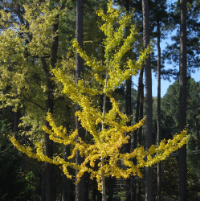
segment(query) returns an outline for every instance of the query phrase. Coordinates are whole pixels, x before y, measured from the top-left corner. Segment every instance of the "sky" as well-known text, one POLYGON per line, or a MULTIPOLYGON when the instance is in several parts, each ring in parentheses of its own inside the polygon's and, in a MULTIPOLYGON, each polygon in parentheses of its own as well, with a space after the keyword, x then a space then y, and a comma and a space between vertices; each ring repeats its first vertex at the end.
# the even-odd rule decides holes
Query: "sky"
MULTIPOLYGON (((162 97, 166 94, 168 87, 174 83, 175 81, 172 77, 171 79, 171 83, 170 81, 161 79, 161 97, 162 97)), ((152 73, 152 95, 153 97, 157 97, 157 77, 155 77, 155 73, 152 73)), ((192 73, 191 76, 197 82, 199 82, 200 80, 200 67, 199 70, 196 70, 195 73, 192 73)), ((166 47, 166 43, 171 43, 170 36, 168 38, 162 41, 161 42, 161 52, 166 47)), ((133 77, 133 80, 134 88, 137 89, 138 81, 138 79, 139 75, 135 76, 137 77, 133 77)), ((167 64, 167 61, 165 64, 165 69, 172 68, 173 70, 173 64, 167 64)), ((145 83, 144 81, 143 79, 143 83, 145 83)), ((177 68, 178 70, 178 65, 177 68)))
MULTIPOLYGON (((168 87, 174 83, 175 81, 172 77, 171 82, 167 80, 163 80, 162 78, 161 83, 161 97, 162 97, 166 94, 168 87)), ((152 95, 153 97, 157 97, 157 78, 153 72, 152 74, 152 95)), ((191 75, 191 77, 197 82, 199 82, 200 80, 200 70, 196 69, 194 74, 193 72, 191 75)), ((170 39, 171 36, 168 37, 168 38, 162 41, 161 42, 161 52, 166 47, 166 43, 172 43, 170 39)), ((173 64, 167 64, 167 61, 165 64, 165 69, 172 68, 173 70, 173 64)), ((177 66, 177 71, 179 68, 179 66, 177 66)))
MULTIPOLYGON (((161 97, 162 97, 166 94, 168 87, 174 83, 176 81, 173 79, 171 79, 171 82, 162 79, 161 82, 161 97)), ((157 79, 152 73, 152 95, 153 97, 157 97, 157 79)), ((197 71, 196 72, 191 74, 191 77, 194 78, 195 81, 198 82, 200 81, 200 71, 195 70, 197 71)))
MULTIPOLYGON (((174 83, 175 81, 172 77, 171 79, 171 83, 170 81, 161 79, 161 97, 162 97, 166 94, 168 87, 174 83)), ((152 95, 153 97, 157 97, 157 77, 155 77, 155 73, 152 73, 152 95)), ((162 40, 161 41, 161 52, 165 49, 166 45, 166 43, 170 44, 172 43, 171 39, 170 39, 172 35, 176 34, 176 30, 173 31, 173 32, 169 34, 169 35, 166 39, 162 40)), ((199 69, 199 70, 195 70, 195 73, 192 73, 191 76, 197 82, 199 82, 200 81, 200 68, 199 69)), ((133 80, 134 88, 137 89, 138 81, 138 79, 139 75, 135 77, 133 77, 133 80)), ((173 64, 167 64, 167 61, 165 64, 165 69, 172 68, 170 69, 174 69, 173 64)), ((167 0, 167 4, 169 5, 174 2, 176 1, 174 0, 167 0)), ((177 71, 179 67, 177 65, 177 71)), ((200 64, 199 63, 199 68, 200 66, 200 64)), ((143 83, 145 83, 144 80, 143 83)), ((199 20, 200 22, 200 17, 199 20)))

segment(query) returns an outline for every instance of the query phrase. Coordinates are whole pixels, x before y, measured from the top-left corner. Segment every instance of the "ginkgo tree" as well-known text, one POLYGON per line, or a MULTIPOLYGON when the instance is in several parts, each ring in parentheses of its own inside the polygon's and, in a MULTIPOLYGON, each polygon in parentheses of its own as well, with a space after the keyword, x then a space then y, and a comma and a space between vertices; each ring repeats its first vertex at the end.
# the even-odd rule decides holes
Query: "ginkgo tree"
POLYGON ((60 70, 67 67, 67 61, 64 60, 61 62, 62 68, 51 70, 55 77, 55 82, 63 84, 62 93, 67 95, 74 103, 78 103, 82 109, 76 113, 83 128, 87 130, 92 137, 92 142, 89 143, 80 138, 76 141, 74 141, 79 131, 75 130, 70 136, 65 127, 56 125, 52 114, 48 112, 46 118, 52 128, 43 127, 44 131, 49 134, 49 138, 55 142, 66 145, 72 145, 73 149, 71 154, 66 161, 58 155, 52 158, 45 156, 43 144, 40 142, 36 143, 34 149, 28 146, 23 146, 13 137, 10 138, 13 144, 21 151, 33 158, 60 166, 67 177, 72 178, 67 168, 70 167, 80 170, 77 175, 77 183, 85 172, 89 172, 91 177, 96 179, 98 183, 98 187, 102 192, 102 201, 106 201, 105 184, 105 177, 111 176, 118 178, 122 177, 125 178, 136 175, 142 177, 140 169, 146 166, 151 166, 164 159, 176 150, 186 143, 186 129, 167 142, 163 140, 158 147, 153 145, 146 152, 143 146, 141 146, 130 153, 121 153, 120 150, 123 144, 127 144, 130 139, 129 135, 125 136, 125 132, 129 133, 141 127, 145 123, 145 118, 138 123, 132 126, 125 126, 130 119, 119 110, 119 105, 111 95, 113 91, 131 76, 137 74, 137 70, 142 68, 144 63, 151 51, 151 45, 139 53, 141 54, 136 61, 127 57, 124 62, 124 57, 127 52, 134 47, 135 39, 137 35, 136 26, 131 24, 132 20, 132 13, 128 14, 124 11, 113 7, 113 3, 109 2, 106 14, 100 9, 98 13, 104 23, 100 26, 100 30, 105 34, 105 39, 103 43, 105 56, 104 59, 99 61, 81 49, 76 41, 73 41, 73 46, 80 55, 85 60, 85 66, 88 66, 93 76, 92 80, 94 85, 88 85, 88 82, 81 78, 76 85, 72 75, 60 70), (97 95, 103 95, 104 99, 102 112, 98 105, 96 106, 93 101, 97 95), (84 157, 84 161, 79 165, 69 160, 74 158, 77 151, 84 157), (109 111, 106 111, 106 97, 110 99, 112 107, 109 111), (125 30, 130 26, 130 34, 125 38, 125 30), (133 157, 137 159, 137 165, 134 164, 133 157), (98 169, 93 168, 98 163, 98 169), (98 125, 102 125, 100 130, 98 125), (119 165, 123 162, 123 166, 119 165))

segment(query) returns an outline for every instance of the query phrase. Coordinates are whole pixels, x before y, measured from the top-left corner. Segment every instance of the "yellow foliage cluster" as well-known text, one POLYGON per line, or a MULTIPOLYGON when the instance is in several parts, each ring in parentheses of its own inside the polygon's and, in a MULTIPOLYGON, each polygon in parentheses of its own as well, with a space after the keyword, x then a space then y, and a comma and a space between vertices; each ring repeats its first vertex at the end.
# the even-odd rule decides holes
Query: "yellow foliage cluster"
POLYGON ((31 147, 25 147, 19 144, 17 140, 13 137, 10 138, 11 142, 21 151, 30 157, 35 158, 40 161, 48 162, 62 167, 62 169, 68 178, 72 178, 67 169, 69 166, 79 170, 77 176, 78 182, 81 177, 86 171, 91 174, 91 178, 96 177, 97 181, 99 185, 99 189, 101 189, 101 171, 104 171, 105 176, 113 176, 117 178, 127 178, 132 175, 136 175, 142 177, 140 169, 144 167, 151 166, 165 159, 173 152, 184 145, 186 142, 187 136, 186 138, 187 129, 183 130, 179 135, 175 135, 173 139, 167 141, 165 140, 161 141, 160 145, 156 148, 153 144, 147 152, 142 145, 131 153, 120 153, 120 149, 122 145, 128 143, 129 136, 124 136, 124 131, 132 131, 142 126, 145 120, 144 119, 134 126, 128 127, 115 122, 116 125, 102 131, 95 136, 93 132, 94 142, 95 143, 91 144, 86 143, 79 138, 78 139, 78 143, 75 142, 75 138, 78 134, 76 129, 71 135, 68 135, 66 129, 62 127, 57 127, 50 113, 48 113, 47 118, 53 130, 49 130, 45 127, 42 128, 50 135, 50 139, 58 143, 66 145, 70 144, 74 146, 74 148, 71 154, 68 158, 69 161, 65 161, 62 157, 57 156, 51 159, 44 155, 43 150, 43 146, 40 142, 35 144, 36 148, 36 153, 33 152, 31 147), (69 160, 75 157, 76 151, 80 152, 81 156, 85 156, 83 164, 77 165, 69 160), (137 165, 134 164, 132 158, 137 158, 137 165), (96 163, 99 169, 95 170, 94 167, 96 163), (105 158, 103 166, 102 163, 101 158, 105 158))
MULTIPOLYGON (((49 134, 50 139, 58 143, 66 145, 73 145, 73 150, 67 161, 58 156, 50 158, 44 155, 42 143, 35 143, 36 149, 35 153, 30 147, 25 147, 19 144, 14 137, 11 137, 11 141, 18 149, 26 154, 30 157, 46 162, 61 166, 63 171, 67 177, 72 178, 67 169, 68 165, 69 166, 79 170, 77 176, 78 182, 85 171, 90 172, 91 178, 96 177, 100 190, 101 188, 102 171, 105 176, 110 176, 127 178, 132 175, 137 175, 141 177, 140 169, 146 166, 150 166, 164 159, 179 148, 186 143, 186 130, 183 130, 179 135, 175 135, 175 137, 167 142, 164 139, 157 148, 153 144, 149 150, 145 151, 144 147, 140 146, 131 153, 119 153, 122 145, 128 143, 130 136, 125 134, 140 128, 144 124, 145 119, 134 125, 129 127, 125 125, 130 119, 119 110, 119 104, 110 96, 111 92, 119 86, 132 75, 136 74, 137 70, 142 68, 144 62, 151 51, 151 46, 141 52, 137 62, 128 58, 122 62, 123 56, 133 47, 135 38, 137 32, 134 25, 130 26, 130 35, 124 38, 124 31, 127 25, 131 25, 131 15, 128 15, 118 9, 114 9, 112 3, 109 3, 106 15, 102 10, 98 11, 98 15, 103 19, 104 23, 100 28, 105 34, 106 38, 103 44, 105 51, 105 60, 97 61, 93 58, 87 55, 87 53, 81 49, 76 41, 72 42, 77 51, 85 61, 85 65, 89 66, 94 74, 96 83, 95 87, 89 86, 83 80, 79 80, 76 86, 73 77, 65 73, 60 69, 52 71, 56 77, 57 81, 62 83, 63 87, 62 93, 66 94, 72 101, 77 103, 81 106, 81 111, 75 112, 81 122, 83 128, 89 132, 93 139, 92 143, 86 143, 80 137, 77 142, 74 141, 79 131, 75 130, 70 136, 65 128, 56 126, 55 121, 49 112, 46 118, 49 122, 51 129, 43 127, 44 131, 49 134), (105 94, 111 99, 112 107, 104 116, 99 107, 94 106, 92 100, 93 96, 105 94), (84 158, 84 162, 78 165, 70 161, 75 155, 78 150, 84 158), (104 128, 100 132, 98 124, 105 124, 104 128), (136 158, 138 162, 137 165, 133 163, 132 158, 136 158), (104 76, 107 71, 107 78, 102 79, 100 75, 104 76), (102 87, 106 81, 107 87, 102 87), (114 21, 118 28, 114 28, 114 21), (97 163, 98 169, 94 168, 97 163)), ((31 14, 27 16, 27 20, 31 20, 31 14)), ((44 20, 46 15, 42 15, 40 20, 44 20)), ((61 65, 68 65, 65 61, 61 65)), ((65 70, 65 66, 61 67, 65 70)))
MULTIPOLYGON (((4 8, 0 9, 0 24, 1 28, 0 41, 0 49, 1 53, 0 58, 0 108, 11 107, 14 112, 22 110, 23 115, 20 120, 19 128, 22 128, 27 131, 21 132, 22 136, 25 133, 30 136, 29 140, 41 139, 43 135, 41 127, 44 123, 45 113, 46 83, 46 78, 40 59, 42 57, 47 57, 46 62, 50 70, 51 67, 50 62, 51 47, 53 35, 52 34, 52 27, 58 15, 59 15, 61 19, 66 12, 66 8, 60 9, 62 2, 59 3, 51 9, 50 8, 49 1, 45 1, 33 0, 33 1, 22 4, 16 1, 14 4, 11 2, 7 2, 14 5, 15 3, 20 5, 23 12, 19 12, 20 17, 16 20, 15 12, 11 12, 12 9, 4 10, 4 8), (29 127, 28 132, 25 128, 29 127)), ((57 88, 54 95, 55 99, 61 95, 60 91, 57 88)), ((63 116, 57 111, 57 117, 63 116)), ((58 67, 60 60, 58 60, 57 65, 58 67)))

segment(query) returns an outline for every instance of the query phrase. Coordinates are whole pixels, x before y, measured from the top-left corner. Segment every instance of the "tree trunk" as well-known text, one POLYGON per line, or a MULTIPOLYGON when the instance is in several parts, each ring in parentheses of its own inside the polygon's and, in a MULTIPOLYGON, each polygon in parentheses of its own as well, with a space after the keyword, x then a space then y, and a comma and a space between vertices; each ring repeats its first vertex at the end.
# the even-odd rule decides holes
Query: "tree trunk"
MULTIPOLYGON (((125 100, 126 114, 129 118, 130 117, 132 113, 131 106, 131 77, 127 80, 126 81, 126 89, 125 100)), ((131 201, 131 179, 130 177, 126 179, 126 201, 131 201)), ((130 139, 129 141, 125 146, 125 151, 126 153, 130 153, 130 139)), ((128 123, 127 121, 127 126, 131 126, 131 121, 129 121, 128 123)), ((130 133, 126 133, 126 135, 130 135, 130 133)))
MULTIPOLYGON (((103 102, 103 113, 102 128, 102 132, 104 129, 104 121, 106 110, 106 96, 107 80, 107 70, 108 66, 106 63, 106 70, 105 85, 104 91, 103 102)), ((107 200, 106 197, 106 192, 105 177, 104 170, 101 170, 101 179, 102 195, 102 201, 106 201, 107 200)), ((104 165, 105 158, 103 157, 101 157, 101 167, 105 166, 104 165)), ((107 64, 108 62, 108 58, 106 62, 107 64)))
MULTIPOLYGON (((145 112, 146 116, 145 131, 145 149, 148 150, 152 143, 152 84, 151 71, 150 56, 145 62, 145 112)), ((148 0, 142 0, 143 21, 143 45, 145 49, 149 43, 149 11, 148 0)), ((153 171, 152 167, 146 167, 145 170, 145 201, 152 201, 153 199, 153 194, 152 196, 153 188, 153 171)))
MULTIPOLYGON (((136 114, 135 119, 135 123, 138 123, 143 117, 143 102, 144 98, 143 81, 143 67, 140 71, 138 82, 137 102, 136 114)), ((138 131, 136 129, 134 132, 134 138, 133 149, 137 148, 137 141, 139 145, 143 144, 142 143, 142 128, 138 128, 140 129, 138 131), (137 135, 137 131, 138 132, 138 136, 137 135), (137 140, 137 136, 138 138, 138 140, 137 140)), ((132 200, 140 201, 141 199, 141 179, 138 177, 136 181, 135 197, 136 198, 132 200)))
MULTIPOLYGON (((70 201, 70 182, 71 182, 69 178, 68 179, 64 173, 62 173, 62 192, 61 201, 70 201)), ((63 156, 64 160, 67 160, 67 158, 70 154, 70 145, 65 145, 64 148, 64 152, 63 156)))
MULTIPOLYGON (((160 125, 161 123, 161 119, 160 115, 161 111, 160 108, 161 108, 160 104, 160 100, 161 82, 160 78, 161 64, 161 56, 160 39, 160 25, 159 18, 158 14, 157 15, 157 48, 158 52, 157 67, 157 144, 159 145, 161 138, 161 133, 160 129, 161 129, 160 125)), ((161 162, 159 163, 157 163, 157 201, 161 201, 161 162)), ((158 9, 157 0, 156 1, 156 13, 159 13, 158 12, 158 9)))
MULTIPOLYGON (((44 168, 44 185, 45 189, 43 189, 45 192, 45 200, 43 201, 54 201, 54 166, 53 164, 45 163, 44 168)), ((51 79, 50 73, 48 71, 47 80, 47 97, 45 105, 45 113, 50 112, 52 115, 53 113, 53 93, 54 85, 51 79)), ((49 136, 46 132, 45 134, 45 155, 52 159, 53 155, 53 141, 49 139, 49 136)), ((51 128, 48 121, 46 119, 45 121, 45 125, 48 129, 52 129, 51 128)))
MULTIPOLYGON (((131 89, 132 77, 131 77, 127 80, 126 81, 126 85, 125 102, 125 108, 126 114, 129 118, 130 117, 132 113, 131 104, 131 89)), ((130 177, 126 179, 126 201, 131 201, 131 179, 130 177)), ((125 0, 125 6, 127 14, 129 11, 130 13, 130 0, 125 0)), ((130 139, 129 141, 125 146, 125 151, 126 153, 130 153, 130 143, 131 145, 130 139)), ((131 126, 131 121, 130 121, 125 125, 130 126, 131 126)), ((126 133, 126 135, 130 135, 130 133, 126 133)), ((128 35, 127 33, 127 29, 126 31, 126 35, 128 35)))
MULTIPOLYGON (((54 166, 53 164, 45 163, 44 168, 45 172, 44 173, 44 187, 43 192, 44 191, 43 195, 45 196, 44 201, 53 201, 55 200, 54 181, 55 180, 54 175, 54 166)), ((53 115, 54 97, 53 93, 54 87, 54 83, 52 79, 52 74, 51 76, 50 70, 44 58, 41 58, 42 65, 46 78, 47 88, 45 106, 45 113, 49 112, 53 115)), ((52 68, 55 68, 55 65, 57 61, 58 39, 59 40, 58 36, 54 36, 58 29, 58 20, 59 16, 57 16, 57 23, 54 24, 52 28, 52 32, 53 36, 52 38, 51 55, 50 63, 52 68)), ((45 155, 52 159, 53 156, 53 141, 49 139, 49 134, 45 133, 45 155)), ((48 121, 46 119, 45 121, 45 125, 48 129, 52 129, 51 128, 48 121)))
POLYGON ((198 150, 199 148, 200 150, 200 141, 199 128, 199 122, 198 124, 199 120, 196 118, 195 117, 196 123, 195 121, 196 125, 197 139, 198 150))
MULTIPOLYGON (((143 76, 143 69, 141 69, 139 81, 140 89, 139 100, 140 98, 139 102, 140 100, 139 107, 139 120, 143 119, 143 111, 144 95, 144 91, 143 76)), ((142 142, 142 136, 143 138, 142 133, 142 129, 144 128, 140 127, 138 131, 138 141, 139 145, 140 145, 144 144, 142 142)))
MULTIPOLYGON (((187 71, 186 48, 186 19, 187 13, 186 4, 186 0, 180 0, 180 22, 181 20, 180 29, 180 65, 179 69, 180 73, 179 78, 179 85, 180 89, 179 104, 180 105, 179 112, 179 132, 185 128, 186 124, 186 75, 187 71)), ((184 145, 180 150, 179 148, 178 153, 179 173, 179 196, 178 200, 181 201, 186 201, 186 174, 187 170, 186 163, 186 145, 184 145)))
POLYGON ((15 137, 18 141, 18 123, 19 125, 18 121, 19 117, 18 119, 18 108, 17 111, 14 112, 14 129, 15 137))
MULTIPOLYGON (((77 0, 76 3, 76 39, 80 47, 83 48, 83 0, 77 0)), ((75 189, 75 201, 85 201, 85 177, 83 176, 78 184, 76 184, 75 189)), ((76 84, 77 84, 79 79, 82 78, 83 78, 83 60, 79 55, 77 52, 76 57, 76 84)), ((78 122, 78 118, 76 115, 75 120, 76 129, 78 129, 78 137, 77 135, 76 140, 77 142, 77 138, 80 137, 83 139, 85 134, 85 130, 82 127, 79 121, 78 122)), ((81 158, 81 157, 78 151, 77 151, 76 155, 75 160, 77 164, 81 164, 83 162, 83 158, 81 158)), ((75 106, 75 111, 79 111, 80 109, 80 107, 77 103, 75 106)), ((76 175, 77 173, 78 169, 77 171, 76 169, 76 175)))
MULTIPOLYGON (((143 91, 143 69, 141 69, 140 72, 138 82, 137 100, 136 114, 135 117, 135 123, 138 123, 143 117, 143 100, 142 96, 144 96, 141 94, 145 93, 143 91), (142 115, 141 113, 142 111, 142 115)), ((135 130, 133 136, 134 134, 133 141, 133 149, 137 148, 137 144, 138 142, 141 146, 141 135, 139 135, 139 130, 135 130), (137 137, 137 133, 138 131, 138 135, 137 137), (138 141, 137 139, 138 136, 138 141)))
MULTIPOLYGON (((137 106, 136 106, 135 123, 138 123, 139 121, 140 104, 140 95, 142 88, 143 71, 143 69, 141 69, 140 72, 138 82, 137 98, 136 102, 137 106)), ((139 189, 139 178, 133 177, 132 192, 132 200, 137 200, 139 189)), ((138 133, 139 133, 138 129, 133 132, 133 142, 131 146, 132 151, 133 150, 137 148, 137 142, 138 144, 137 136, 139 139, 138 133)), ((138 161, 134 160, 135 163, 138 163, 136 162, 138 161)))

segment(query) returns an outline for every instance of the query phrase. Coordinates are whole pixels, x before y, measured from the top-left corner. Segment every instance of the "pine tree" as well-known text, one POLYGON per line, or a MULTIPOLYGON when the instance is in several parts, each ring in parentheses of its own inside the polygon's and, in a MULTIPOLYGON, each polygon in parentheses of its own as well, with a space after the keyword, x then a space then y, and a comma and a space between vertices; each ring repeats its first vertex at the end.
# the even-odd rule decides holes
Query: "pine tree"
MULTIPOLYGON (((147 117, 146 123, 145 126, 145 149, 148 150, 152 143, 152 85, 150 57, 145 61, 145 113, 147 117)), ((149 33, 149 8, 148 1, 146 0, 142 0, 143 21, 143 45, 145 49, 149 44, 150 40, 149 33)), ((153 171, 151 167, 146 167, 145 170, 145 201, 152 201, 153 199, 152 195, 153 189, 152 190, 153 184, 153 171)))
MULTIPOLYGON (((180 28, 180 65, 179 69, 180 73, 179 78, 179 85, 180 89, 179 100, 179 132, 186 124, 186 86, 187 62, 186 57, 187 59, 186 50, 186 42, 187 38, 186 33, 186 19, 187 13, 186 0, 181 0, 180 3, 180 23, 181 21, 180 28)), ((185 201, 187 200, 186 193, 186 176, 187 172, 186 159, 186 145, 185 145, 178 151, 179 169, 179 196, 178 200, 181 201, 185 201)))

